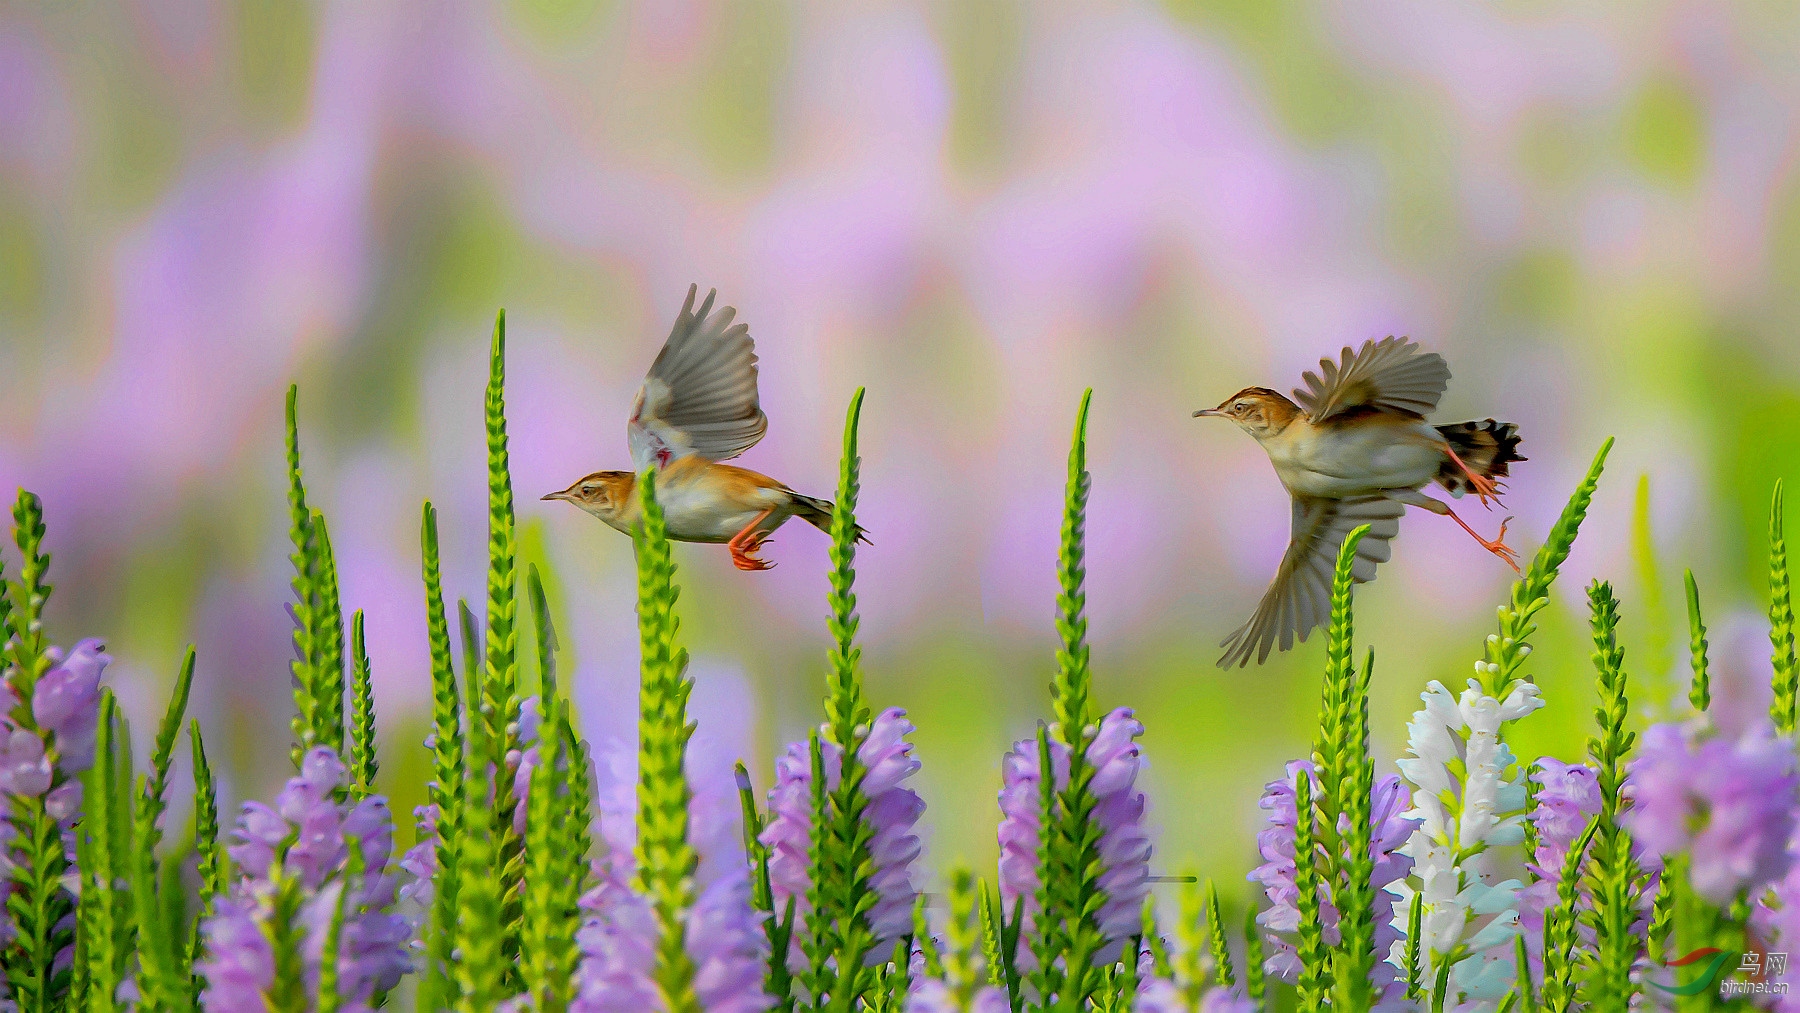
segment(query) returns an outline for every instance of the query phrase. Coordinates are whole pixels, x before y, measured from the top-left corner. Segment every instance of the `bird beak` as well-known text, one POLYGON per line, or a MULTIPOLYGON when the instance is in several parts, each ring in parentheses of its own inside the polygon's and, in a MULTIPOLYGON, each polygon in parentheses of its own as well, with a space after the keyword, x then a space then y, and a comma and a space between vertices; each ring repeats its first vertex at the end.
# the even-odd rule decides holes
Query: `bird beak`
POLYGON ((551 492, 541 497, 541 499, 546 501, 553 500, 568 500, 570 497, 568 492, 565 490, 563 491, 551 492))
POLYGON ((1217 409, 1202 409, 1194 412, 1192 417, 1198 418, 1203 417, 1225 417, 1225 413, 1217 409))

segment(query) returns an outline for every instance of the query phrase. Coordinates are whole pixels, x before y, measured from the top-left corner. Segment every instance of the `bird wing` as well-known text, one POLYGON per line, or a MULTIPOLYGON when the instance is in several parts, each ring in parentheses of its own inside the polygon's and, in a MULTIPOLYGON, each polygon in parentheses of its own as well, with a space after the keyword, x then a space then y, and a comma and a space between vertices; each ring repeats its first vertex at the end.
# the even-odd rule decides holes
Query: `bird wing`
POLYGON ((733 458, 753 446, 765 433, 768 419, 759 407, 756 356, 746 323, 731 324, 736 312, 730 306, 711 313, 717 290, 709 292, 697 313, 693 310, 697 286, 692 286, 667 341, 652 365, 634 403, 627 431, 632 458, 640 471, 693 453, 714 461, 733 458))
POLYGON ((1371 528, 1359 544, 1351 573, 1357 583, 1374 580, 1377 564, 1390 559, 1390 541, 1396 534, 1405 505, 1380 496, 1339 500, 1305 497, 1294 497, 1291 540, 1272 583, 1251 619, 1221 643, 1225 651, 1218 664, 1223 668, 1247 666, 1253 652, 1261 665, 1278 642, 1284 652, 1330 620, 1331 590, 1338 553, 1346 536, 1364 523, 1371 528))
POLYGON ((1379 341, 1366 341, 1354 355, 1348 345, 1342 350, 1340 363, 1321 358, 1321 375, 1308 371, 1303 376, 1306 387, 1293 390, 1297 400, 1314 423, 1355 407, 1366 407, 1423 418, 1434 411, 1451 375, 1447 364, 1440 354, 1420 351, 1420 347, 1405 338, 1389 337, 1379 341))

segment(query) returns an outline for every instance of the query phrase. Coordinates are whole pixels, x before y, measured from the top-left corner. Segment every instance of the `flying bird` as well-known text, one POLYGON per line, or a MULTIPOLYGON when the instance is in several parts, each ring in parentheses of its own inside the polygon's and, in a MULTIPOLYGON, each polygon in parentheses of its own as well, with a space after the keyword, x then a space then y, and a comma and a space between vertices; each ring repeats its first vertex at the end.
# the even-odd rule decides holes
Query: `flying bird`
POLYGON ((1222 668, 1264 662, 1277 643, 1283 652, 1329 620, 1331 587, 1338 553, 1347 535, 1362 524, 1371 527, 1358 546, 1352 572, 1357 583, 1374 580, 1377 564, 1388 560, 1404 507, 1410 504, 1453 519, 1479 543, 1518 571, 1517 554, 1503 543, 1509 516, 1493 541, 1483 538, 1444 502, 1421 491, 1435 481, 1456 497, 1472 491, 1486 507, 1496 498, 1511 463, 1527 460, 1516 452, 1520 442, 1516 425, 1488 420, 1436 426, 1427 422, 1452 376, 1444 359, 1403 338, 1391 337, 1342 350, 1341 361, 1320 359, 1321 371, 1304 373, 1305 389, 1295 388, 1293 400, 1265 387, 1247 387, 1213 408, 1194 412, 1195 417, 1228 418, 1260 443, 1292 500, 1291 538, 1273 581, 1251 619, 1223 642, 1222 668))
MULTIPOLYGON (((665 513, 669 537, 680 541, 727 544, 733 563, 743 571, 765 570, 775 565, 755 555, 775 530, 795 515, 829 534, 832 502, 803 495, 764 474, 722 463, 743 453, 763 438, 768 420, 759 405, 757 359, 746 323, 733 323, 736 311, 731 306, 712 312, 716 290, 710 291, 696 312, 693 306, 698 286, 691 286, 683 308, 636 397, 627 426, 627 441, 636 471, 597 471, 542 499, 567 501, 629 535, 642 516, 636 489, 638 472, 657 467, 656 496, 665 513)), ((856 528, 858 540, 868 541, 861 527, 856 528)))

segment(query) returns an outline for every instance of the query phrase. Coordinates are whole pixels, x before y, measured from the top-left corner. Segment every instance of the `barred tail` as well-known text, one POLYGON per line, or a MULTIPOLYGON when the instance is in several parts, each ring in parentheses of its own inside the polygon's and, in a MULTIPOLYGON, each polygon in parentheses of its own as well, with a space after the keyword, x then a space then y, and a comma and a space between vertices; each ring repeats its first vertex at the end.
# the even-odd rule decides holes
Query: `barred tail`
MULTIPOLYGON (((1521 441, 1515 424, 1498 422, 1492 418, 1478 422, 1474 421, 1436 427, 1455 453, 1470 470, 1486 478, 1497 479, 1508 476, 1510 463, 1528 460, 1517 452, 1521 441)), ((1446 459, 1440 468, 1437 481, 1456 496, 1473 490, 1466 475, 1451 461, 1446 459)))
MULTIPOLYGON (((834 505, 831 501, 803 495, 790 490, 789 495, 794 505, 794 515, 829 535, 831 532, 831 521, 834 505)), ((856 539, 865 544, 871 544, 865 530, 858 524, 855 529, 856 539)))

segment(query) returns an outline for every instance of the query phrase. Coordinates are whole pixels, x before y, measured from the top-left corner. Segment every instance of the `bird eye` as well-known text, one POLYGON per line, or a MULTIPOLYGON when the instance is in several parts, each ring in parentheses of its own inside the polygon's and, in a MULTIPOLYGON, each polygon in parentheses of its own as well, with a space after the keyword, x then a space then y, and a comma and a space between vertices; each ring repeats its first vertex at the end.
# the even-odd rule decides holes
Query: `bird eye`
POLYGON ((1248 402, 1244 401, 1240 401, 1233 405, 1233 411, 1241 413, 1249 410, 1250 406, 1248 402))
POLYGON ((594 495, 598 489, 597 485, 590 483, 582 485, 582 491, 583 495, 590 496, 594 495))

